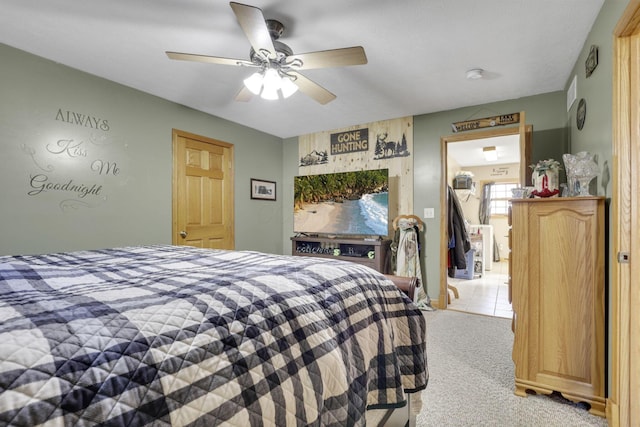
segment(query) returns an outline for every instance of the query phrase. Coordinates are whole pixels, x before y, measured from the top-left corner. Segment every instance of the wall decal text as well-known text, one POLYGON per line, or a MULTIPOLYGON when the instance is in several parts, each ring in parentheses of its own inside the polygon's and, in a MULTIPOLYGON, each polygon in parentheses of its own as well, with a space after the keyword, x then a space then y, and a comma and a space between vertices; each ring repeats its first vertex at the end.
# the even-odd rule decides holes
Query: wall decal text
POLYGON ((53 154, 67 154, 70 158, 79 157, 87 157, 87 152, 82 146, 83 142, 76 142, 72 139, 61 139, 55 143, 51 143, 46 146, 47 151, 53 154))
POLYGON ((30 186, 33 189, 26 194, 34 196, 46 191, 52 190, 76 193, 77 197, 84 198, 88 195, 92 195, 99 196, 102 189, 102 185, 92 184, 83 184, 81 183, 77 184, 71 179, 65 182, 50 182, 48 176, 44 174, 39 174, 30 176, 30 186))
POLYGON ((49 115, 49 130, 38 134, 57 135, 44 141, 37 139, 36 148, 26 144, 21 144, 22 152, 29 156, 38 170, 32 168, 27 174, 25 193, 31 197, 52 201, 56 200, 62 212, 71 212, 86 208, 94 208, 107 201, 110 192, 115 184, 122 183, 121 171, 127 167, 126 157, 121 157, 123 149, 127 149, 126 141, 108 133, 112 127, 106 119, 89 114, 58 108, 52 121, 53 115, 49 115), (74 127, 60 129, 60 122, 74 127))
POLYGON ((492 168, 492 170, 490 174, 490 176, 504 176, 509 175, 509 170, 511 169, 507 166, 502 166, 500 167, 496 167, 492 168))
POLYGON ((103 131, 110 131, 108 120, 86 114, 70 111, 64 111, 59 108, 56 115, 55 120, 84 127, 87 127, 103 131))

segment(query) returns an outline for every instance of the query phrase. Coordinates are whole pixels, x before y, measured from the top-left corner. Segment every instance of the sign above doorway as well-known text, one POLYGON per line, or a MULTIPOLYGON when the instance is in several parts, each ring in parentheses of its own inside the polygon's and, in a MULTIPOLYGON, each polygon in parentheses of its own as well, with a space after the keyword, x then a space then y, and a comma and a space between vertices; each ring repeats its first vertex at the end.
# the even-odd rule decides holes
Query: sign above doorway
POLYGON ((520 123, 520 113, 511 113, 492 117, 483 118, 452 123, 452 128, 453 132, 465 131, 507 125, 520 123))

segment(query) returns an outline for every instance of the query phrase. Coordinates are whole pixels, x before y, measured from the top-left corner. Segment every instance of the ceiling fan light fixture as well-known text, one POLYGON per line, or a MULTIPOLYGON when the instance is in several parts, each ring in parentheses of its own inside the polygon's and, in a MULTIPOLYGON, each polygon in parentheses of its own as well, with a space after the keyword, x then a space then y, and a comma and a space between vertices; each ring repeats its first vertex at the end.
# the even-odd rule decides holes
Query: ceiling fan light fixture
POLYGON ((287 76, 282 76, 281 85, 281 91, 284 98, 287 98, 294 94, 298 89, 297 85, 293 82, 291 78, 287 76))
POLYGON ((260 95, 263 99, 272 100, 278 100, 279 98, 278 91, 281 86, 281 79, 276 69, 270 68, 266 70, 264 75, 262 92, 260 95))
POLYGON ((260 72, 255 72, 249 77, 244 80, 245 87, 255 95, 259 95, 263 85, 264 75, 260 72))
POLYGON ((276 68, 266 68, 268 69, 256 72, 244 80, 244 84, 249 91, 255 95, 259 95, 261 98, 269 100, 276 100, 280 99, 280 90, 283 98, 287 98, 294 94, 298 89, 297 85, 293 82, 291 77, 287 75, 282 75, 276 68))
POLYGON ((485 160, 489 162, 493 161, 497 161, 498 159, 497 151, 495 146, 486 146, 488 147, 483 147, 483 154, 485 158, 485 160))
POLYGON ((267 100, 278 100, 279 96, 277 90, 272 87, 265 87, 260 95, 261 98, 267 100))
POLYGON ((367 64, 367 58, 363 46, 357 46, 304 53, 295 55, 290 47, 278 40, 286 28, 280 21, 265 18, 261 8, 232 1, 230 5, 244 34, 250 43, 249 60, 180 52, 166 51, 167 56, 171 59, 256 68, 258 72, 244 79, 244 88, 236 96, 236 101, 247 102, 252 98, 250 94, 258 95, 265 99, 276 99, 289 97, 299 89, 297 82, 302 85, 302 92, 322 105, 326 104, 336 98, 335 94, 297 72, 302 70, 367 64))

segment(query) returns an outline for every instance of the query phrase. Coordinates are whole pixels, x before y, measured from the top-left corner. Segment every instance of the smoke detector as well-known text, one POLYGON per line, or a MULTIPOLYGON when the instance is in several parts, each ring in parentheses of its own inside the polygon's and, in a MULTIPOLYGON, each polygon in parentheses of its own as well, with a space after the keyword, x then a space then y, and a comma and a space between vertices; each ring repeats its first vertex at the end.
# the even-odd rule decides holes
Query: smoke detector
POLYGON ((471 69, 466 72, 466 78, 470 80, 477 80, 482 78, 483 76, 484 70, 479 68, 475 68, 477 69, 471 69))

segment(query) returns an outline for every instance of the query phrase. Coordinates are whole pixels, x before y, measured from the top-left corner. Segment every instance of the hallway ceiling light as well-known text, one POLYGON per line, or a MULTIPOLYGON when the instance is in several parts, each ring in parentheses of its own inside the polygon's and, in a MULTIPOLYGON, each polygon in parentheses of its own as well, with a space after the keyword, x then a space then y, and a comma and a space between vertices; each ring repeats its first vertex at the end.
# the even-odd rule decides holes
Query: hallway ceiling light
POLYGON ((497 155, 497 151, 495 146, 486 146, 488 147, 483 147, 483 153, 486 161, 497 161, 498 157, 497 155))

